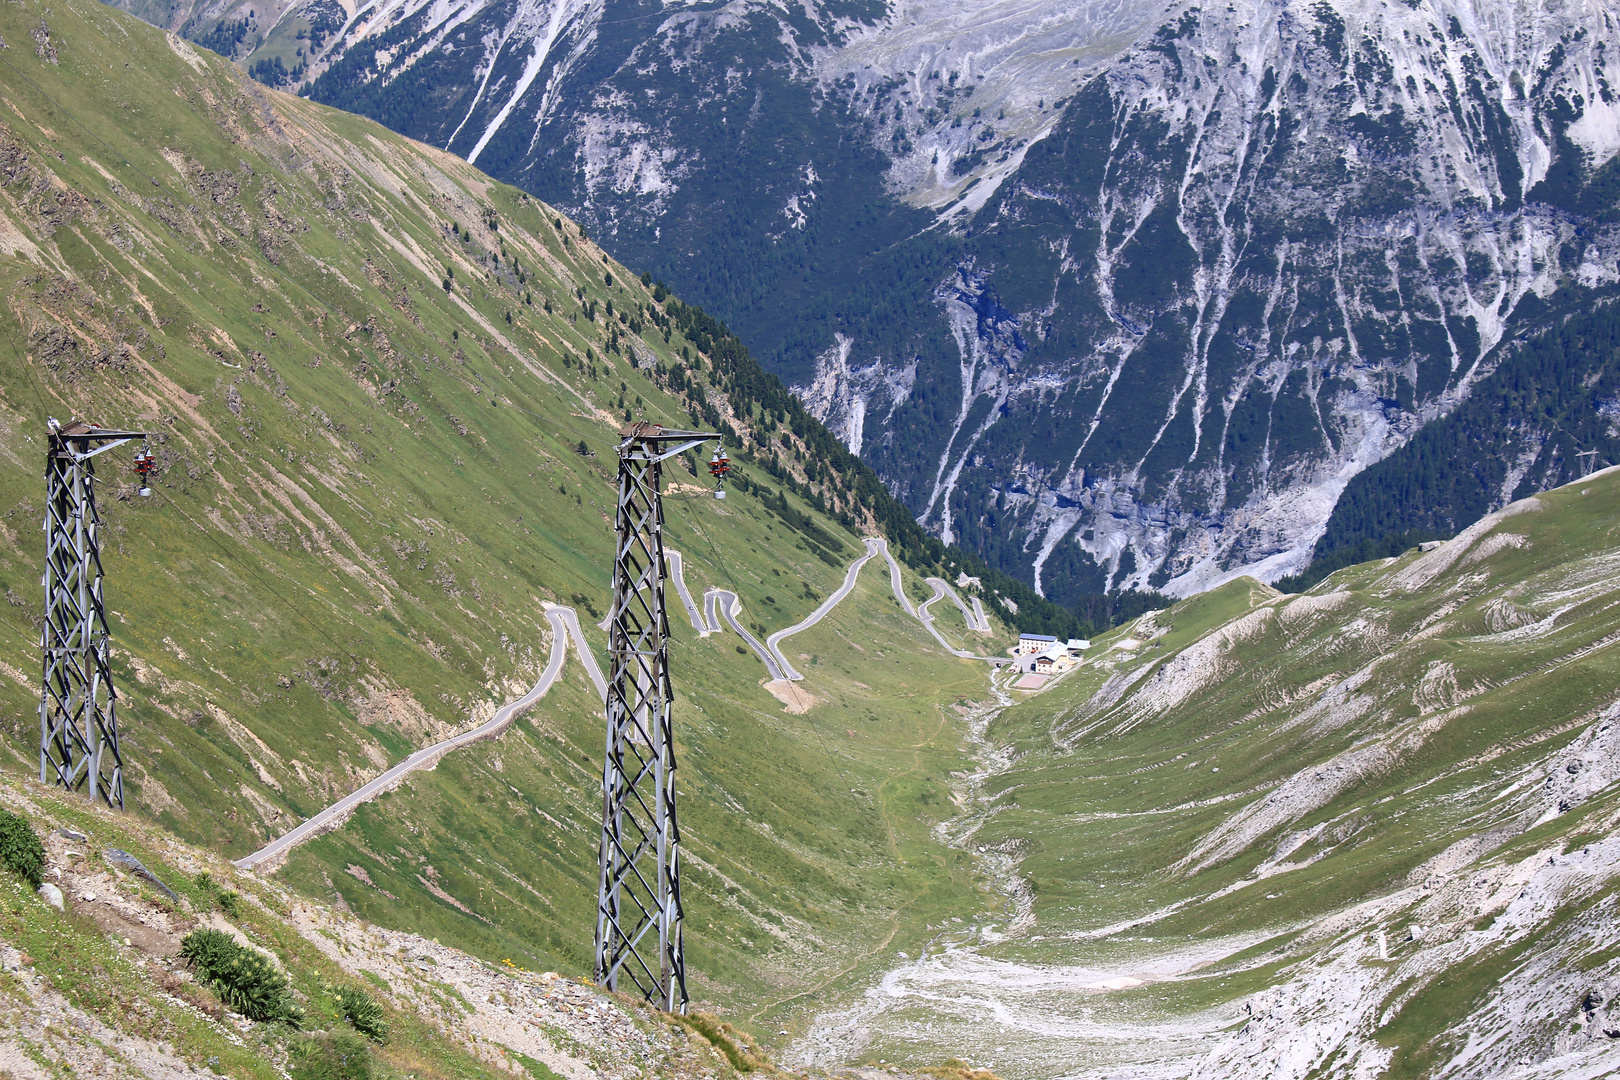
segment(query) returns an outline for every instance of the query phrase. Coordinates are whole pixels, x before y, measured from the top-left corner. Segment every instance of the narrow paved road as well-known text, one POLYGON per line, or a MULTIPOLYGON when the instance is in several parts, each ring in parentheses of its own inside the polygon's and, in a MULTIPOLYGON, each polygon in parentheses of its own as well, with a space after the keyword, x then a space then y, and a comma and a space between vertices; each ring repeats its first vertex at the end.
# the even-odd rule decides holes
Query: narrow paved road
POLYGON ((711 632, 702 619, 684 578, 683 561, 680 551, 665 547, 666 560, 679 597, 695 630, 703 637, 707 637, 711 632))
POLYGON ((935 589, 935 595, 926 603, 931 603, 943 594, 949 595, 963 615, 969 630, 983 634, 992 632, 976 596, 974 600, 976 610, 969 608, 955 589, 942 579, 935 577, 931 577, 924 580, 935 589))
POLYGON ((395 787, 410 773, 433 765, 447 752, 499 734, 507 728, 517 716, 545 696, 558 679, 566 656, 566 635, 570 632, 586 665, 605 700, 606 686, 594 658, 585 645, 573 609, 549 606, 546 614, 553 630, 553 645, 546 667, 533 687, 519 699, 501 706, 490 720, 477 727, 421 749, 256 852, 234 862, 238 868, 252 870, 283 856, 299 843, 338 827, 362 804, 395 787))
POLYGON ((794 681, 802 680, 803 676, 794 669, 780 649, 778 644, 784 639, 814 626, 852 591, 862 566, 881 551, 887 556, 886 542, 880 538, 867 538, 864 542, 867 550, 865 554, 852 563, 843 582, 838 589, 801 622, 772 634, 767 638, 766 645, 775 657, 781 673, 778 677, 794 681))
POLYGON ((607 692, 607 685, 596 658, 583 634, 574 609, 567 607, 546 603, 545 607, 548 619, 555 628, 560 620, 567 628, 577 651, 605 707, 607 692))
POLYGON ((982 634, 989 634, 993 632, 990 623, 982 605, 981 599, 975 595, 972 599, 972 605, 978 620, 976 631, 982 634))
MULTIPOLYGON (((934 617, 929 609, 932 605, 946 596, 951 590, 947 583, 938 578, 927 578, 927 582, 932 586, 933 595, 921 604, 917 611, 916 616, 926 629, 948 652, 960 658, 985 661, 997 666, 1012 662, 1007 658, 1001 658, 981 656, 952 646, 942 635, 934 624, 934 617)), ((957 603, 967 615, 966 609, 958 598, 957 603)))
MULTIPOLYGON (((523 712, 546 695, 561 675, 570 638, 602 702, 606 701, 607 683, 572 608, 545 603, 545 613, 553 631, 553 645, 546 667, 535 684, 523 697, 499 707, 488 722, 417 751, 256 852, 234 863, 238 868, 253 870, 275 863, 301 842, 339 827, 361 805, 394 788, 410 773, 434 765, 445 753, 500 734, 523 712)), ((918 608, 904 595, 900 568, 883 538, 865 538, 866 552, 851 564, 840 587, 801 622, 770 635, 763 644, 739 621, 740 600, 733 591, 716 588, 706 590, 701 614, 685 583, 681 553, 666 549, 677 592, 695 629, 703 636, 721 632, 720 615, 763 661, 772 679, 799 681, 804 677, 786 660, 779 643, 816 625, 853 590, 861 567, 880 554, 889 564, 891 588, 904 610, 922 623, 947 651, 958 657, 981 660, 998 665, 1010 662, 1003 658, 985 657, 952 647, 935 628, 929 607, 949 593, 967 618, 970 630, 988 633, 988 622, 976 596, 974 600, 978 625, 959 596, 940 578, 927 579, 935 594, 918 608)))
POLYGON ((906 613, 917 618, 917 612, 914 606, 904 592, 900 566, 887 548, 886 540, 880 538, 875 541, 880 547, 883 555, 888 564, 892 591, 906 613))
POLYGON ((739 622, 736 616, 740 610, 740 600, 733 591, 712 588, 705 593, 705 601, 711 611, 717 606, 734 631, 743 638, 764 663, 772 680, 779 680, 787 677, 770 651, 747 629, 739 622))
POLYGON ((709 633, 719 633, 723 631, 716 608, 719 590, 711 588, 704 593, 704 616, 707 623, 709 633))

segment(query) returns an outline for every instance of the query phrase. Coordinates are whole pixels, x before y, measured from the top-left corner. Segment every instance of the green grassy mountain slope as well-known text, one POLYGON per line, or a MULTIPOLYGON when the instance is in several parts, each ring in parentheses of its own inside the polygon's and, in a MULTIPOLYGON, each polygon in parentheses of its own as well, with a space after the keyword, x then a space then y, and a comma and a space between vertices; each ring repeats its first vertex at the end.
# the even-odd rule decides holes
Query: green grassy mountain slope
MULTIPOLYGON (((684 553, 689 583, 735 589, 756 632, 796 623, 834 589, 892 499, 812 452, 825 431, 768 404, 779 392, 709 319, 628 274, 549 207, 369 122, 257 87, 220 59, 89 0, 0 10, 0 83, 0 284, 7 299, 0 362, 0 419, 8 468, 0 478, 0 711, 4 767, 24 775, 37 769, 36 635, 44 416, 150 428, 161 469, 153 499, 138 499, 117 453, 100 458, 107 578, 132 813, 234 858, 248 853, 420 746, 477 722, 533 684, 554 644, 541 603, 574 605, 588 627, 607 607, 615 429, 630 417, 727 429, 742 472, 727 502, 713 502, 696 462, 672 465, 667 539, 684 553)), ((701 638, 674 611, 690 964, 694 996, 775 1020, 807 987, 843 978, 981 901, 971 861, 935 840, 965 724, 952 704, 982 694, 985 665, 951 658, 890 596, 881 569, 867 569, 856 591, 817 631, 789 641, 814 707, 793 714, 760 686, 764 671, 730 633, 701 638)), ((332 902, 532 969, 586 970, 592 926, 601 727, 590 686, 573 663, 561 685, 501 738, 447 758, 291 858, 286 878, 332 902)))
POLYGON ((275 881, 238 873, 215 853, 184 844, 137 815, 101 815, 65 793, 25 788, 18 777, 0 776, 0 810, 21 815, 43 848, 45 882, 64 893, 62 908, 54 909, 15 873, 0 867, 0 1069, 18 1080, 77 1075, 228 1076, 251 1080, 492 1079, 526 1074, 535 1080, 658 1077, 730 1079, 759 1064, 744 1039, 702 1015, 678 1024, 642 1006, 557 974, 480 961, 422 936, 378 927, 313 902, 275 881), (184 939, 198 930, 224 934, 272 959, 297 1013, 296 1023, 247 1021, 233 1013, 200 971, 178 954, 184 939), (345 1018, 370 1015, 363 1027, 345 1018))
POLYGON ((1444 545, 1342 570, 1301 596, 1285 596, 1247 579, 1142 618, 1097 641, 1085 664, 1063 680, 984 721, 990 765, 971 782, 972 809, 944 831, 1002 867, 1006 910, 974 934, 950 927, 923 961, 891 970, 881 997, 819 1019, 799 1058, 830 1061, 854 1048, 895 1061, 942 1042, 1011 1076, 1589 1076, 1620 1069, 1620 939, 1613 916, 1620 876, 1619 561, 1620 470, 1611 469, 1492 514, 1444 545))

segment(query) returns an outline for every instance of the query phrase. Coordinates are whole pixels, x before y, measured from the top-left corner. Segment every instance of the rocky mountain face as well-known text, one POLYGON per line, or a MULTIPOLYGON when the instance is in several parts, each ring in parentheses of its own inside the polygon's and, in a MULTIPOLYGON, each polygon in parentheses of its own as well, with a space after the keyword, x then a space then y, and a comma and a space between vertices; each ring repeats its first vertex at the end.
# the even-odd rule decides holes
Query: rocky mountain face
POLYGON ((1147 587, 1187 595, 1245 569, 1271 581, 1304 566, 1347 482, 1467 397, 1505 336, 1616 282, 1617 234, 1601 217, 1616 201, 1604 178, 1620 142, 1620 27, 1597 0, 1545 7, 1522 0, 1355 0, 1167 5, 754 0, 650 5, 635 0, 391 1, 335 11, 336 0, 290 6, 248 59, 257 66, 283 56, 302 91, 453 151, 572 212, 627 264, 648 268, 729 322, 941 538, 962 542, 1061 601, 1106 588, 1147 587))
MULTIPOLYGON (((1614 17, 1596 5, 1571 5, 1552 17, 1523 6, 1316 4, 1185 9, 1074 96, 1059 124, 966 227, 961 253, 933 296, 958 345, 951 362, 922 367, 888 424, 896 437, 871 455, 943 534, 982 548, 1014 543, 1047 586, 1149 585, 1183 593, 1207 587, 1241 565, 1270 578, 1300 567, 1346 482, 1465 396, 1527 297, 1546 298, 1565 280, 1598 287, 1615 281, 1615 235, 1549 203, 1550 175, 1612 158, 1616 142, 1614 17)), ((860 386, 824 395, 828 415, 854 427, 860 386)), ((851 362, 829 350, 822 377, 851 362)))

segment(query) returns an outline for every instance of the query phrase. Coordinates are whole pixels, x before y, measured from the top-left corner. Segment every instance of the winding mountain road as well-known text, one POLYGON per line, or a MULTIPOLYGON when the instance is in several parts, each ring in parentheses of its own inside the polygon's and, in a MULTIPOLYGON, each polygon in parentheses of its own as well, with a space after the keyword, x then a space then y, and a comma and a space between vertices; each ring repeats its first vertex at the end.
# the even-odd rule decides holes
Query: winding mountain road
POLYGON ((719 630, 717 625, 712 631, 703 620, 684 579, 683 562, 681 553, 674 549, 665 547, 664 551, 670 574, 674 580, 678 595, 695 630, 703 637, 708 637, 710 633, 719 630))
MULTIPOLYGON (((409 773, 433 766, 446 753, 503 733, 519 715, 544 697, 562 674, 569 638, 604 704, 608 686, 595 656, 585 638, 574 608, 544 603, 545 614, 554 634, 547 665, 532 688, 520 698, 499 707, 489 721, 417 751, 254 853, 233 862, 239 869, 256 870, 279 863, 297 844, 340 827, 359 806, 398 786, 409 773)), ((851 564, 841 585, 804 620, 774 633, 762 644, 739 620, 741 604, 736 592, 718 588, 706 589, 701 614, 686 584, 681 553, 666 547, 665 552, 677 592, 695 630, 704 637, 723 631, 719 620, 722 616, 763 662, 773 680, 802 681, 779 647, 781 642, 816 625, 853 591, 861 567, 880 554, 888 562, 892 591, 906 613, 918 619, 945 649, 957 657, 986 661, 998 665, 1009 662, 1004 658, 984 657, 952 647, 935 628, 929 607, 949 593, 967 618, 970 629, 988 633, 988 622, 975 597, 978 625, 957 593, 940 578, 927 579, 935 594, 918 608, 904 595, 900 568, 883 538, 865 538, 865 553, 851 564)))
POLYGON ((795 670, 778 647, 781 641, 816 625, 840 602, 852 591, 862 566, 880 552, 887 555, 886 542, 880 538, 868 538, 864 541, 866 553, 851 564, 841 585, 808 616, 799 623, 774 633, 767 638, 766 646, 775 657, 779 668, 782 673, 779 677, 794 681, 801 681, 804 677, 795 670))
MULTIPOLYGON (((1007 658, 987 657, 954 647, 941 634, 934 624, 934 618, 929 608, 948 594, 954 595, 948 584, 939 578, 929 578, 925 580, 933 587, 933 595, 919 606, 915 615, 931 635, 950 653, 960 658, 986 661, 997 667, 1011 662, 1007 658)), ((972 617, 958 598, 957 603, 968 618, 970 628, 974 628, 972 617)))
POLYGON ((974 608, 970 609, 955 589, 942 579, 935 577, 929 577, 924 581, 936 590, 934 595, 920 607, 925 608, 943 595, 949 595, 963 615, 969 630, 982 634, 989 634, 991 629, 978 598, 974 597, 974 608))
POLYGON ((706 608, 711 612, 717 607, 735 632, 742 637, 765 664, 772 680, 788 678, 771 650, 761 644, 751 632, 739 622, 737 616, 740 611, 740 600, 734 592, 712 587, 705 594, 706 608))
POLYGON ((489 721, 415 752, 377 777, 342 798, 259 850, 233 863, 240 869, 255 870, 265 863, 277 860, 304 841, 337 828, 361 805, 394 788, 410 773, 434 765, 444 754, 483 739, 495 737, 505 730, 517 716, 543 698, 560 676, 567 651, 566 638, 572 637, 586 667, 605 701, 606 684, 594 657, 585 643, 574 611, 570 608, 547 605, 546 615, 553 629, 553 645, 546 667, 533 687, 521 697, 500 707, 489 721))
MULTIPOLYGON (((876 541, 889 567, 891 586, 893 593, 905 612, 913 617, 917 617, 917 610, 904 592, 900 566, 887 547, 886 540, 879 537, 876 541)), ((869 547, 873 541, 868 540, 869 547)))

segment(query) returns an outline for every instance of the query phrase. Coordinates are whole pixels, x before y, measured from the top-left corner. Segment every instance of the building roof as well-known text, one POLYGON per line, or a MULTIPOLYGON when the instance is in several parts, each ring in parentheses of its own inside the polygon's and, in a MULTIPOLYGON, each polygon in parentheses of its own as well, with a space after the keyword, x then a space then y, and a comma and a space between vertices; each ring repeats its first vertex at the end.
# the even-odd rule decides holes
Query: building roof
POLYGON ((1089 649, 1091 642, 1087 639, 1082 639, 1072 638, 1067 640, 1067 647, 1070 649, 1089 649))
POLYGON ((1020 641, 1036 641, 1055 642, 1059 639, 1053 636, 1027 633, 1020 633, 1020 641))
POLYGON ((1035 655, 1037 659, 1049 659, 1053 660, 1067 658, 1067 647, 1060 644, 1055 644, 1035 655))

